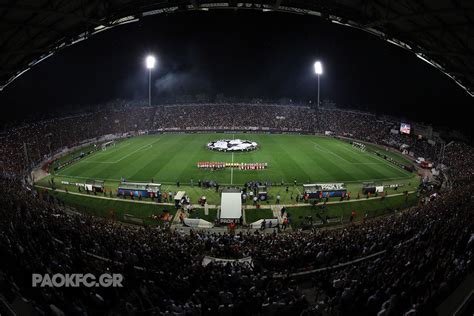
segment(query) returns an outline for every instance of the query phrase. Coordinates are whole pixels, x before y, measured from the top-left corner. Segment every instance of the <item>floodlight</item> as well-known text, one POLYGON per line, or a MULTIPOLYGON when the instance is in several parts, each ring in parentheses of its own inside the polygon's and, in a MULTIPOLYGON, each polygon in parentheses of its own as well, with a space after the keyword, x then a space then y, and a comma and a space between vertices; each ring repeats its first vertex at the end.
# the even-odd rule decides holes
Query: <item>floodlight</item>
POLYGON ((153 69, 155 66, 156 60, 154 56, 150 55, 148 57, 147 55, 146 62, 146 67, 149 69, 153 69))
POLYGON ((323 72, 322 65, 320 61, 316 61, 314 65, 315 72, 317 75, 321 75, 323 72))
POLYGON ((322 64, 320 61, 316 61, 314 64, 314 70, 318 80, 318 91, 316 108, 319 109, 320 101, 320 75, 323 73, 322 64))
POLYGON ((151 76, 152 70, 155 66, 156 60, 154 56, 152 55, 148 55, 146 58, 146 68, 148 69, 149 85, 148 89, 149 99, 149 106, 151 106, 151 76))

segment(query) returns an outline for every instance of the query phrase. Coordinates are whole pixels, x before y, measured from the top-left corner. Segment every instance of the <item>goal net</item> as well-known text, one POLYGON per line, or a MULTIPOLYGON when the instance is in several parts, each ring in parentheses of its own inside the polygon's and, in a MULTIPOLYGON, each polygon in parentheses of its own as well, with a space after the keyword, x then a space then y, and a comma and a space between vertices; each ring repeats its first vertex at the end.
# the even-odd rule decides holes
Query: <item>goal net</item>
POLYGON ((361 151, 361 152, 365 152, 366 150, 366 146, 364 144, 356 142, 353 142, 352 144, 353 148, 355 148, 361 151))
POLYGON ((115 141, 108 141, 110 142, 103 143, 101 146, 101 147, 103 151, 107 150, 107 148, 111 147, 115 147, 115 141))

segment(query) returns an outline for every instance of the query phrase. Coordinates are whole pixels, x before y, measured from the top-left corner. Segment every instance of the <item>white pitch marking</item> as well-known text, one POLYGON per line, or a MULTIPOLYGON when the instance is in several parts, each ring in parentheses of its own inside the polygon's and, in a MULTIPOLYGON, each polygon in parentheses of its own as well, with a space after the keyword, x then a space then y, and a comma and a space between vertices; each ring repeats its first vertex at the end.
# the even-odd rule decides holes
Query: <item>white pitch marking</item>
MULTIPOLYGON (((57 173, 56 176, 59 177, 63 178, 80 179, 91 179, 91 176, 87 177, 79 176, 66 175, 57 173)), ((404 179, 406 180, 410 178, 405 176, 406 177, 398 177, 382 178, 378 178, 374 180, 381 181, 400 180, 404 179)), ((375 179, 373 178, 369 179, 353 180, 337 180, 338 182, 351 183, 357 183, 367 181, 372 181, 375 179)), ((102 178, 99 179, 106 181, 119 182, 120 182, 120 179, 102 178)), ((128 181, 133 182, 145 181, 142 179, 138 179, 134 180, 132 179, 128 179, 128 181)), ((176 183, 174 182, 166 182, 164 181, 160 183, 162 184, 173 185, 176 183)), ((326 182, 330 182, 328 181, 323 181, 326 182)))
POLYGON ((322 152, 334 155, 344 161, 349 164, 351 164, 353 163, 349 161, 337 154, 328 149, 323 147, 315 142, 312 142, 315 146, 316 149, 322 152))
POLYGON ((96 161, 83 161, 81 162, 96 164, 114 164, 119 162, 125 159, 139 151, 143 149, 147 149, 152 148, 152 144, 153 144, 159 141, 161 139, 158 139, 156 140, 150 144, 147 144, 137 149, 126 155, 115 161, 102 161, 104 162, 96 161))
MULTIPOLYGON (((392 168, 398 171, 399 171, 403 170, 393 165, 393 164, 374 154, 372 154, 365 152, 366 153, 368 157, 381 161, 379 164, 387 165, 392 168)), ((355 152, 360 153, 362 152, 357 151, 351 147, 349 148, 343 147, 345 146, 340 145, 340 147, 350 152, 355 152)), ((375 164, 377 163, 372 163, 375 164)), ((367 162, 366 164, 368 164, 367 162)))

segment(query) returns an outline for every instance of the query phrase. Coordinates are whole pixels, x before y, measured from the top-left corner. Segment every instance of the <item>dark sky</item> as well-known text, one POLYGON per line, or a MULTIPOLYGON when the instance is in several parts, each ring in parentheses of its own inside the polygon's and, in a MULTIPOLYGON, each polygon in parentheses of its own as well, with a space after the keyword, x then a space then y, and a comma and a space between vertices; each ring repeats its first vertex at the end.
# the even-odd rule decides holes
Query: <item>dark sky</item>
POLYGON ((142 99, 147 97, 147 72, 144 66, 144 57, 151 52, 158 57, 158 68, 153 72, 155 101, 159 102, 177 95, 205 93, 211 95, 222 93, 226 96, 274 98, 288 97, 298 100, 307 101, 316 97, 317 80, 313 72, 313 63, 317 58, 323 62, 324 74, 321 78, 321 98, 334 100, 339 106, 366 109, 380 113, 394 114, 409 119, 462 129, 467 135, 472 132, 467 120, 459 120, 474 104, 474 100, 446 76, 408 52, 380 40, 369 34, 327 22, 315 17, 244 11, 211 11, 158 15, 102 33, 64 50, 43 62, 22 76, 0 93, 0 103, 3 111, 2 120, 13 121, 28 113, 37 117, 56 109, 67 109, 74 105, 95 104, 117 98, 142 99))

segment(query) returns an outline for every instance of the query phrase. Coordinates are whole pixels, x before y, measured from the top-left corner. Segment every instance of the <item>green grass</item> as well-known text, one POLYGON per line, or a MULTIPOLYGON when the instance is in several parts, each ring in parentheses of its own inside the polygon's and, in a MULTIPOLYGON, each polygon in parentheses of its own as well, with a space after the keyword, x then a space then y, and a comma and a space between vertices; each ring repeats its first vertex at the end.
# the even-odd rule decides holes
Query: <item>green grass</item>
POLYGON ((407 203, 405 200, 405 196, 398 196, 388 197, 384 199, 366 200, 362 198, 356 202, 333 204, 329 204, 322 208, 321 209, 322 203, 316 206, 286 208, 290 215, 292 227, 299 227, 306 216, 312 216, 315 221, 320 219, 316 215, 319 214, 323 217, 343 217, 343 220, 347 220, 350 218, 352 210, 356 212, 355 221, 362 220, 367 211, 369 217, 373 217, 383 215, 395 210, 400 210, 417 204, 418 199, 415 193, 408 195, 407 203))
POLYGON ((215 220, 217 216, 217 209, 209 209, 209 215, 205 215, 204 213, 204 209, 196 209, 191 215, 190 213, 190 218, 197 218, 205 220, 209 222, 214 223, 215 220))
MULTIPOLYGON (((164 208, 168 209, 171 214, 175 217, 176 211, 173 206, 167 206, 152 204, 133 203, 121 200, 98 199, 93 196, 82 196, 54 191, 47 192, 82 213, 110 219, 112 209, 115 216, 115 220, 124 221, 124 215, 129 214, 138 219, 142 219, 144 224, 149 225, 160 225, 164 222, 152 219, 150 215, 158 215, 162 213, 164 208)), ((415 194, 409 194, 407 203, 404 196, 399 196, 389 197, 383 200, 368 200, 362 199, 349 203, 329 204, 323 209, 321 209, 322 203, 316 206, 298 207, 287 207, 287 211, 290 215, 291 223, 294 228, 298 228, 301 224, 306 216, 312 216, 316 222, 318 213, 323 217, 327 216, 332 217, 342 217, 347 221, 353 209, 357 214, 356 221, 361 220, 367 211, 369 218, 386 214, 396 209, 399 210, 416 204, 418 199, 415 194)), ((268 219, 273 217, 273 212, 269 209, 245 209, 246 221, 248 224, 264 218, 268 219)), ((209 209, 209 215, 204 215, 204 209, 198 208, 189 216, 192 218, 200 218, 213 223, 217 215, 217 209, 209 209)))
MULTIPOLYGON (((192 203, 196 203, 201 196, 206 196, 209 205, 220 205, 220 193, 216 193, 214 189, 204 189, 196 186, 182 185, 179 188, 174 185, 163 185, 162 187, 163 191, 170 192, 168 191, 176 192, 183 189, 190 197, 192 203)), ((296 195, 302 191, 302 186, 298 185, 297 186, 291 185, 288 186, 288 192, 286 192, 286 186, 279 186, 270 187, 268 192, 271 197, 268 204, 276 204, 275 198, 277 195, 281 195, 281 204, 286 204, 290 205, 296 203, 296 195)), ((384 185, 393 184, 403 184, 404 186, 398 190, 392 189, 386 189, 387 194, 392 194, 399 193, 406 190, 409 191, 413 191, 419 186, 419 180, 415 178, 408 178, 410 179, 400 180, 383 181, 384 185)), ((84 180, 80 180, 64 177, 55 177, 56 188, 63 190, 67 188, 70 192, 74 192, 78 193, 78 189, 73 185, 67 185, 61 184, 61 180, 84 182, 84 180)), ((358 192, 362 198, 361 188, 362 190, 362 183, 347 183, 347 190, 351 192, 353 198, 357 197, 358 192)), ((106 189, 115 192, 118 186, 118 182, 106 182, 106 189)), ((36 184, 47 187, 51 186, 47 182, 48 179, 43 179, 36 184)), ((330 201, 338 201, 340 198, 331 198, 330 201)), ((251 206, 252 202, 248 200, 246 204, 251 206)), ((263 201, 262 205, 265 206, 267 203, 263 201)), ((83 189, 82 192, 87 197, 83 189)), ((116 199, 116 195, 112 196, 116 199)), ((150 199, 144 199, 145 200, 150 201, 150 199)))
POLYGON ((383 147, 372 144, 364 143, 369 151, 377 152, 387 156, 393 159, 398 162, 408 166, 413 164, 410 160, 402 155, 386 149, 383 147))
POLYGON ((71 160, 76 157, 80 155, 81 152, 86 153, 91 151, 95 149, 96 148, 96 144, 91 144, 89 145, 88 145, 72 151, 54 161, 51 165, 49 170, 53 171, 55 167, 59 166, 61 164, 71 160))
MULTIPOLYGON (((71 192, 78 192, 74 182, 83 183, 89 179, 105 180, 105 187, 115 193, 122 177, 132 181, 151 181, 162 184, 162 191, 175 191, 184 190, 191 198, 192 203, 196 203, 200 196, 206 195, 209 205, 220 205, 220 193, 212 189, 204 189, 197 186, 198 180, 216 180, 222 186, 241 186, 248 181, 267 181, 273 185, 268 188, 270 199, 269 204, 275 204, 275 195, 280 195, 282 204, 292 205, 296 203, 296 195, 302 192, 302 183, 344 182, 354 199, 361 193, 363 181, 373 181, 383 185, 393 184, 404 185, 398 191, 387 189, 389 195, 407 190, 412 192, 419 184, 418 177, 369 152, 362 152, 354 148, 347 142, 323 136, 251 134, 164 134, 135 137, 122 141, 105 151, 99 151, 61 170, 53 176, 44 178, 36 185, 49 186, 48 181, 54 176, 57 189, 67 189, 71 192), (225 153, 210 151, 206 147, 207 142, 223 138, 241 138, 255 141, 260 145, 256 151, 244 153, 225 153), (203 161, 226 162, 267 162, 269 167, 265 170, 231 170, 211 171, 197 168, 196 164, 203 161), (177 187, 176 181, 180 181, 181 187, 177 187), (66 180, 71 184, 62 184, 66 180), (294 179, 298 184, 294 185, 294 179)), ((150 218, 151 214, 159 215, 165 206, 127 202, 113 196, 113 200, 96 199, 89 197, 85 194, 77 195, 55 192, 55 194, 67 204, 82 212, 107 218, 113 209, 116 220, 123 220, 126 213, 143 220, 145 224, 156 225, 161 223, 150 218)), ((367 211, 371 215, 384 214, 390 209, 405 207, 404 197, 395 197, 379 201, 364 201, 330 205, 324 210, 324 214, 348 217, 352 209, 357 207, 356 211, 361 215, 367 211)), ((303 218, 310 215, 314 217, 316 210, 309 206, 290 209, 294 226, 299 226, 303 218)), ((246 210, 246 222, 250 223, 262 218, 272 218, 273 214, 268 208, 258 210, 246 210)), ((216 209, 211 209, 209 215, 205 216, 202 209, 198 209, 191 217, 198 217, 213 222, 216 216, 216 209)), ((407 163, 406 157, 390 152, 386 154, 401 162, 407 163)), ((175 212, 172 206, 168 207, 174 216, 175 212)), ((374 147, 379 151, 384 149, 374 147)))
POLYGON ((149 204, 133 203, 121 200, 117 200, 99 199, 92 196, 82 196, 59 192, 48 191, 48 193, 54 196, 65 203, 65 204, 74 208, 78 211, 82 213, 105 218, 111 218, 111 211, 115 215, 115 219, 119 221, 124 221, 124 215, 128 214, 143 220, 144 224, 151 225, 158 225, 162 224, 162 221, 152 219, 150 215, 158 215, 162 213, 165 208, 174 216, 177 213, 173 206, 165 206, 153 204, 149 204))
MULTIPOLYGON (((120 178, 124 177, 130 181, 153 181, 163 184, 162 191, 172 191, 185 190, 194 203, 204 194, 209 204, 220 205, 220 194, 213 189, 204 189, 197 186, 198 179, 215 180, 221 184, 221 188, 231 181, 233 185, 241 185, 246 181, 254 180, 267 181, 276 184, 267 190, 272 198, 269 203, 274 203, 274 197, 279 194, 283 204, 293 204, 298 193, 302 191, 301 183, 344 182, 354 198, 361 191, 363 181, 372 180, 384 184, 404 184, 403 190, 413 190, 420 184, 415 174, 411 174, 371 153, 358 151, 346 142, 326 137, 290 135, 244 134, 189 134, 183 135, 168 134, 144 136, 128 139, 121 142, 105 151, 99 151, 60 171, 54 177, 57 188, 63 189, 67 187, 71 191, 78 192, 74 186, 61 184, 61 181, 84 183, 88 179, 104 179, 106 188, 116 191, 120 178), (205 146, 208 141, 232 137, 256 140, 261 147, 254 152, 233 154, 209 151, 205 146), (267 170, 252 171, 234 170, 210 171, 196 168, 196 163, 200 161, 232 161, 237 162, 266 162, 270 165, 267 170), (181 188, 176 187, 176 180, 180 180, 181 188), (296 178, 298 186, 292 185, 296 178), (285 182, 285 186, 280 186, 281 181, 285 182)), ((51 176, 38 181, 38 185, 48 186, 51 176)), ((388 193, 396 193, 389 188, 388 193)))
POLYGON ((246 209, 245 212, 246 219, 246 223, 249 224, 259 220, 260 219, 271 219, 275 216, 273 216, 273 212, 269 209, 246 209))
POLYGON ((58 172, 57 175, 81 179, 99 179, 118 181, 123 177, 130 181, 149 181, 153 179, 156 183, 173 184, 177 181, 189 184, 192 178, 195 184, 199 180, 214 180, 222 184, 242 184, 247 181, 256 180, 278 183, 282 181, 292 184, 295 179, 298 183, 319 182, 358 182, 370 180, 394 180, 410 178, 411 174, 369 153, 360 152, 347 143, 336 139, 324 137, 292 135, 240 134, 193 134, 177 135, 170 134, 135 137, 121 142, 106 151, 100 151, 58 172), (260 148, 254 152, 244 153, 223 153, 210 151, 205 146, 207 142, 225 137, 249 139, 258 142, 260 148), (268 162, 269 168, 265 170, 253 171, 234 170, 210 171, 197 168, 196 163, 200 161, 243 162, 268 162))

